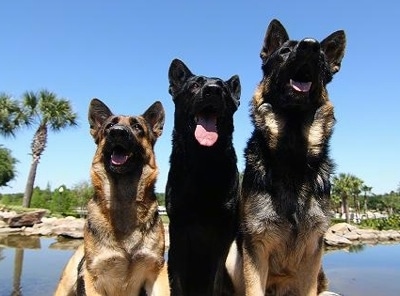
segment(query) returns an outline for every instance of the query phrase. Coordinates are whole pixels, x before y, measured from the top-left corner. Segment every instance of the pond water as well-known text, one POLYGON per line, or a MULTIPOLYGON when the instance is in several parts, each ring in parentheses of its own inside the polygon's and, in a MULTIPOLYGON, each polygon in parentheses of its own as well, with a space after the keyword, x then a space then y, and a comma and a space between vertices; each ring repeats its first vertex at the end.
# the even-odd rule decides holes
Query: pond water
MULTIPOLYGON (((4 238, 0 237, 0 296, 20 295, 27 296, 41 296, 52 295, 59 279, 64 266, 82 240, 68 240, 58 241, 54 238, 9 236, 4 238)), ((356 246, 348 250, 340 250, 328 251, 324 256, 323 261, 324 269, 330 282, 330 290, 345 296, 374 296, 378 295, 389 296, 400 296, 400 244, 389 244, 387 245, 368 245, 356 246)))

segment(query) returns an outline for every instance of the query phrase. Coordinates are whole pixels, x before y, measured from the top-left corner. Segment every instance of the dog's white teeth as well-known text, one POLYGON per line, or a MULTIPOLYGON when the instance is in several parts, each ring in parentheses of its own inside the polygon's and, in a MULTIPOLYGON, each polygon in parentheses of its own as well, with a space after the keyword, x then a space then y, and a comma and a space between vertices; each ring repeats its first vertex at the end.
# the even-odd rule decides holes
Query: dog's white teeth
POLYGON ((309 92, 311 88, 312 82, 301 82, 295 81, 291 79, 290 80, 290 84, 294 90, 301 92, 309 92))

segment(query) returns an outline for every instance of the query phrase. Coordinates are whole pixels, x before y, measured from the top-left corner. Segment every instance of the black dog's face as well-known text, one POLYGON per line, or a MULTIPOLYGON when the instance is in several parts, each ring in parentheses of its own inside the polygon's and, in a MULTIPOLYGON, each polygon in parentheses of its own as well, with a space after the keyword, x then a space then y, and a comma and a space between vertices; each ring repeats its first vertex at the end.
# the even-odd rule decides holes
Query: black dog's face
POLYGON ((339 71, 345 48, 345 35, 343 31, 338 31, 325 38, 321 43, 314 39, 308 38, 298 41, 290 40, 286 31, 279 21, 273 20, 269 26, 266 34, 263 47, 260 55, 263 63, 262 67, 264 77, 262 82, 268 86, 266 90, 274 96, 263 95, 268 99, 268 103, 277 108, 290 108, 305 107, 311 105, 320 106, 326 98, 325 91, 325 85, 332 80, 333 74, 339 71))
POLYGON ((221 79, 194 75, 181 60, 175 59, 171 64, 169 71, 169 78, 170 84, 169 91, 173 98, 175 105, 175 131, 185 135, 188 133, 202 146, 210 147, 217 143, 219 137, 226 135, 231 136, 233 131, 233 115, 239 106, 240 94, 240 84, 239 77, 235 75, 225 82, 221 79))
POLYGON ((91 133, 98 147, 95 157, 94 162, 101 162, 108 173, 123 174, 132 172, 153 160, 153 147, 157 138, 161 135, 164 122, 164 109, 160 102, 154 103, 142 116, 115 116, 105 104, 97 99, 92 99, 89 110, 89 118, 91 133))

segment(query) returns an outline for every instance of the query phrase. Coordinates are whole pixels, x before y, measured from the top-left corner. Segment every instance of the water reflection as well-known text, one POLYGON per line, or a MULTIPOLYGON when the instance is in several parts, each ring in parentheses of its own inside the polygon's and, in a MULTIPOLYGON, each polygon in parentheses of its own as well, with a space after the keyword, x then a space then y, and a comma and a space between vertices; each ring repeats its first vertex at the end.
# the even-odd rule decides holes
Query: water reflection
POLYGON ((364 251, 366 247, 366 245, 362 244, 355 244, 350 246, 349 245, 348 249, 350 253, 358 253, 364 251))
POLYGON ((15 250, 14 264, 13 285, 13 290, 11 295, 15 296, 19 296, 22 295, 21 278, 23 266, 24 249, 18 248, 16 249, 15 250))
POLYGON ((62 270, 65 264, 74 251, 83 241, 78 239, 54 238, 49 238, 33 236, 9 235, 7 236, 0 236, 0 271, 0 295, 24 296, 37 295, 52 295, 62 270))
MULTIPOLYGON (((26 236, 8 235, 10 236, 0 237, 0 245, 6 246, 10 248, 14 248, 14 257, 13 280, 13 289, 11 293, 12 296, 21 296, 22 294, 21 279, 23 267, 24 253, 24 249, 40 249, 40 241, 39 237, 30 236, 26 236)), ((5 258, 2 254, 0 260, 5 258)))
POLYGON ((0 236, 0 245, 3 245, 12 248, 33 249, 39 249, 41 248, 40 239, 38 236, 31 236, 13 235, 10 235, 6 236, 0 236))
MULTIPOLYGON (((43 296, 52 295, 59 280, 62 270, 76 248, 81 244, 83 240, 73 239, 10 235, 5 237, 0 235, 0 295, 25 296, 43 296)), ((330 282, 330 290, 343 295, 357 295, 370 296, 383 295, 388 296, 399 295, 400 287, 398 279, 400 275, 400 244, 392 245, 386 245, 382 244, 373 246, 358 244, 345 249, 327 250, 323 259, 324 269, 330 282)))

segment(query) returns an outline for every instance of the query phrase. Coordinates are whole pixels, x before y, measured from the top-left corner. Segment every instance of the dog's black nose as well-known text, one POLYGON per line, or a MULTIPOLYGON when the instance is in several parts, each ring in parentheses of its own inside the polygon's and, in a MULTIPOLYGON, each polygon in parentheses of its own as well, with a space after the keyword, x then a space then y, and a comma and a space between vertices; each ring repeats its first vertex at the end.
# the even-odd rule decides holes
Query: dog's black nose
POLYGON ((222 93, 222 89, 219 85, 215 84, 210 84, 205 86, 204 85, 203 94, 203 95, 207 97, 212 96, 220 96, 222 93))
POLYGON ((302 40, 301 40, 298 45, 297 48, 298 53, 318 53, 320 50, 320 43, 316 40, 312 38, 306 38, 302 40))
POLYGON ((114 125, 109 131, 109 136, 114 138, 116 139, 126 137, 130 136, 129 135, 129 134, 125 127, 121 125, 114 125))

